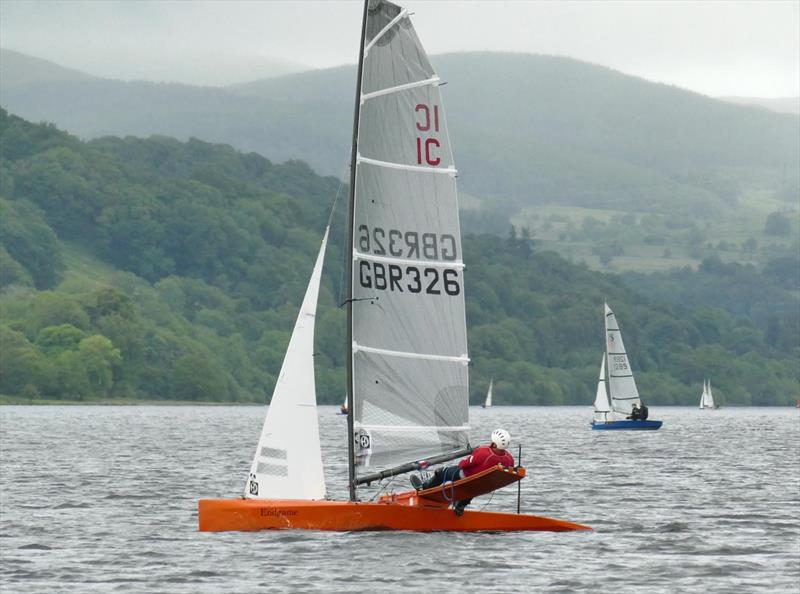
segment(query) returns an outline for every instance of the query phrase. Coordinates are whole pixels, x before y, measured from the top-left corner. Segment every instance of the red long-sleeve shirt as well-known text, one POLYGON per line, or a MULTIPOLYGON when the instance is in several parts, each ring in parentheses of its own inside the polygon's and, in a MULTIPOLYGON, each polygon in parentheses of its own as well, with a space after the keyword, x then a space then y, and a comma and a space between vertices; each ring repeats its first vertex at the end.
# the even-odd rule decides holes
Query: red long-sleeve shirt
POLYGON ((482 471, 500 464, 506 467, 512 467, 514 464, 513 456, 506 450, 495 449, 488 445, 484 445, 475 449, 471 455, 459 462, 459 467, 462 471, 465 477, 471 476, 482 471))

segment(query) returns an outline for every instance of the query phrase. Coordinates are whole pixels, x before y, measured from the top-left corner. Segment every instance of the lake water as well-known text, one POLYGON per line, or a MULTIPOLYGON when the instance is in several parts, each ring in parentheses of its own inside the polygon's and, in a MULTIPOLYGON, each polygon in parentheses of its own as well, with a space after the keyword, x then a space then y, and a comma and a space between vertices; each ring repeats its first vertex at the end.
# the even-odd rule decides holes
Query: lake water
MULTIPOLYGON (((727 409, 651 408, 651 417, 665 420, 657 432, 594 432, 589 429, 590 407, 471 409, 474 442, 502 425, 523 448, 523 462, 529 471, 522 488, 523 511, 584 523, 596 529, 590 533, 331 533, 311 532, 197 533, 197 498, 237 496, 241 493, 263 419, 263 407, 52 406, 48 407, 0 406, 0 591, 5 592, 395 592, 399 591, 494 592, 798 592, 800 588, 800 411, 795 409, 727 409)), ((335 415, 335 407, 319 407, 329 496, 345 498, 345 418, 335 415)), ((473 509, 516 510, 516 488, 512 487, 474 501, 473 509)))

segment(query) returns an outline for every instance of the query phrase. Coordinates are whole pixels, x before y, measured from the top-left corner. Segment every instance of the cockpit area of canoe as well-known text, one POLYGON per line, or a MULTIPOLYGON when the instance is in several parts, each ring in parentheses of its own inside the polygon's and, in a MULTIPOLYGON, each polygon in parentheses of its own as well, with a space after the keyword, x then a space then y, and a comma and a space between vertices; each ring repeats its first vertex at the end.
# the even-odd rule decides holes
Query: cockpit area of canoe
POLYGON ((402 505, 425 507, 448 507, 455 502, 474 498, 494 491, 517 482, 526 476, 525 467, 507 468, 498 465, 466 478, 455 481, 446 482, 439 486, 419 491, 414 490, 400 493, 394 493, 383 495, 378 499, 378 503, 390 503, 402 505))

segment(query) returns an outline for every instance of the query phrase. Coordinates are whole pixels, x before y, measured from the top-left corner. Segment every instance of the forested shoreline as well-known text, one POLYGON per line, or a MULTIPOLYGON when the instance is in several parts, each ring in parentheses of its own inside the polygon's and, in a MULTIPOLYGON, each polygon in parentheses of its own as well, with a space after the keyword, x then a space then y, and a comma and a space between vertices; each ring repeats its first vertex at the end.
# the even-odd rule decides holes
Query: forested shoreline
MULTIPOLYGON (((271 394, 334 195, 346 191, 335 178, 318 176, 301 161, 274 164, 261 156, 197 140, 105 138, 85 143, 49 125, 33 124, 2 111, 0 115, 0 326, 0 393, 12 398, 90 402, 120 399, 240 402, 266 402, 271 394)), ((726 405, 788 405, 800 394, 797 260, 782 258, 761 268, 706 259, 698 270, 621 277, 592 271, 544 250, 522 229, 502 235, 468 234, 463 238, 471 368, 471 401, 479 403, 492 376, 497 404, 591 404, 602 347, 602 301, 607 300, 617 313, 641 392, 651 405, 696 404, 703 379, 711 376, 717 397, 726 405)), ((318 398, 321 403, 338 403, 344 390, 344 310, 340 310, 344 216, 341 208, 336 213, 317 314, 316 363, 318 398)))

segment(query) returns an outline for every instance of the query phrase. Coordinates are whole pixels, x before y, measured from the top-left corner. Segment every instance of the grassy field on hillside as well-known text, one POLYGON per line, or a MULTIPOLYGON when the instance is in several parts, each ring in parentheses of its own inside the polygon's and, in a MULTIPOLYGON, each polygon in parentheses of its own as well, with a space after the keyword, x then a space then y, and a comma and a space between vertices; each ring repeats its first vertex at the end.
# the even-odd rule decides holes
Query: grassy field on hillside
POLYGON ((742 195, 737 205, 725 211, 720 217, 708 220, 683 218, 614 210, 555 205, 551 204, 525 208, 511 219, 517 229, 527 228, 542 248, 555 251, 575 262, 584 262, 592 269, 617 271, 655 272, 688 266, 696 267, 703 258, 716 254, 722 261, 759 264, 795 249, 800 235, 797 207, 777 199, 772 192, 752 190, 742 195), (780 211, 791 223, 791 234, 777 236, 765 233, 765 224, 768 214, 780 211), (604 248, 609 256, 601 258, 604 248))

